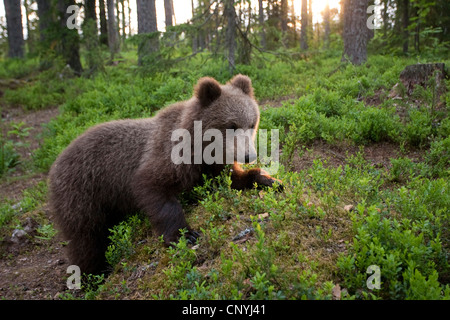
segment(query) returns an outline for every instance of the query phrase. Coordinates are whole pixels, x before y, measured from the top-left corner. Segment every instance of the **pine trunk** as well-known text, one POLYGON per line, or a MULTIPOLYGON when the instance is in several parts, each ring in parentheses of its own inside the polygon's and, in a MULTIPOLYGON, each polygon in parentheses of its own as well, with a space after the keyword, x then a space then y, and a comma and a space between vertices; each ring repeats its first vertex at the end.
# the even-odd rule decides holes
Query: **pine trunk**
POLYGON ((226 39, 226 46, 228 50, 228 56, 229 68, 230 74, 233 74, 235 69, 235 61, 236 39, 236 14, 234 6, 234 0, 225 0, 225 15, 227 20, 226 39))
POLYGON ((409 33, 408 29, 409 25, 409 0, 403 0, 403 35, 404 39, 403 46, 403 53, 407 54, 406 53, 408 52, 409 42, 409 33))
POLYGON ((115 54, 119 52, 120 47, 119 40, 119 36, 116 22, 115 5, 115 0, 107 0, 108 18, 108 40, 111 57, 113 60, 115 54))
POLYGON ((330 41, 330 35, 331 31, 330 22, 330 8, 328 4, 327 4, 325 9, 324 12, 324 40, 325 48, 328 49, 329 49, 330 41))
POLYGON ((36 0, 38 7, 37 13, 38 15, 38 22, 40 38, 41 43, 45 43, 48 38, 48 37, 47 33, 52 20, 51 9, 51 0, 36 0))
POLYGON ((27 3, 30 1, 28 0, 24 0, 23 3, 23 5, 25 9, 25 13, 27 32, 27 38, 26 43, 27 41, 28 52, 33 52, 34 50, 34 40, 32 36, 31 35, 31 25, 29 17, 30 13, 31 13, 30 6, 32 3, 33 2, 27 3))
POLYGON ((108 28, 106 15, 105 0, 99 0, 99 8, 100 28, 100 43, 108 46, 108 28))
POLYGON ((121 13, 122 17, 122 42, 125 48, 126 32, 126 22, 125 5, 125 0, 120 0, 122 11, 121 13))
POLYGON ((21 8, 20 0, 4 0, 5 12, 7 25, 8 43, 9 47, 8 56, 11 58, 23 58, 24 54, 24 42, 22 21, 21 8))
POLYGON ((173 10, 172 12, 173 7, 172 0, 164 0, 165 15, 165 19, 166 31, 168 26, 169 27, 173 26, 173 10))
POLYGON ((59 31, 60 41, 61 45, 60 50, 66 64, 69 65, 76 75, 81 75, 82 71, 83 71, 80 59, 79 49, 79 45, 80 41, 77 29, 69 29, 67 26, 67 20, 71 17, 73 13, 71 11, 67 12, 67 8, 72 5, 76 5, 74 0, 58 0, 59 26, 59 31))
POLYGON ((342 61, 349 61, 356 65, 364 64, 367 60, 367 44, 369 36, 369 30, 367 27, 367 14, 368 0, 344 0, 344 28, 343 32, 344 46, 344 50, 342 58, 342 61))
POLYGON ((288 24, 288 7, 287 0, 281 0, 281 29, 283 33, 287 32, 288 24))
POLYGON ((158 31, 157 27, 156 8, 155 4, 155 0, 137 0, 138 31, 138 34, 143 35, 138 49, 138 64, 143 65, 146 59, 153 53, 159 50, 159 40, 157 35, 149 35, 158 31))
POLYGON ((263 1, 261 0, 259 0, 259 20, 260 30, 260 35, 261 47, 264 49, 266 49, 266 40, 264 24, 264 16, 263 1))
POLYGON ((301 17, 301 30, 300 47, 302 51, 306 51, 308 48, 308 12, 307 8, 308 8, 307 0, 302 0, 301 17))

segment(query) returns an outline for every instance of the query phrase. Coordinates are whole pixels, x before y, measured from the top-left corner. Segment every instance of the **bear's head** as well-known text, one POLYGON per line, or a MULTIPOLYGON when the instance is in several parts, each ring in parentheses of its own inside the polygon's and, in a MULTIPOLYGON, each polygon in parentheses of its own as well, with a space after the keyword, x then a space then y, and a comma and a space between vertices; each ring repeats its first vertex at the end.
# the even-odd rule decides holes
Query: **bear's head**
POLYGON ((259 108, 253 96, 253 89, 251 81, 249 77, 239 74, 232 78, 227 84, 223 85, 219 84, 215 79, 207 77, 200 79, 195 88, 195 96, 200 107, 200 114, 199 118, 202 122, 203 140, 203 155, 205 163, 224 161, 221 163, 231 164, 235 161, 242 163, 254 162, 257 157, 255 145, 255 139, 260 117, 259 108), (222 141, 216 141, 219 137, 223 137, 222 141))

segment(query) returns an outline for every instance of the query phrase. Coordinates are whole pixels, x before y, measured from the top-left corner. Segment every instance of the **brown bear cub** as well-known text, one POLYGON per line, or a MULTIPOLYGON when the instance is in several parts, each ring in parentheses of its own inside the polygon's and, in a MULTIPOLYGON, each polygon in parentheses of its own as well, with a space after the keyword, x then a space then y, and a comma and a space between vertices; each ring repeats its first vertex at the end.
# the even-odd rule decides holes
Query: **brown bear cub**
MULTIPOLYGON (((177 143, 172 137, 174 130, 181 129, 194 135, 194 122, 201 121, 202 134, 209 129, 219 130, 225 137, 227 129, 242 129, 251 132, 251 141, 245 141, 245 163, 256 159, 254 140, 259 122, 259 109, 253 97, 253 89, 249 77, 238 75, 225 85, 221 85, 212 78, 201 78, 195 88, 194 97, 187 101, 176 103, 163 109, 152 118, 114 121, 98 125, 88 130, 70 144, 54 163, 49 173, 50 207, 58 227, 69 242, 68 248, 70 263, 78 265, 83 273, 100 273, 106 271, 105 251, 108 244, 108 230, 125 218, 127 214, 143 211, 148 217, 157 235, 162 235, 166 246, 180 238, 180 229, 187 229, 186 237, 193 243, 199 235, 186 222, 182 208, 176 197, 181 192, 190 190, 201 182, 203 174, 217 176, 227 165, 219 162, 206 164, 205 161, 175 164, 172 158, 172 149, 177 143)), ((251 188, 256 184, 262 186, 272 186, 281 182, 260 169, 243 170, 238 165, 235 148, 224 148, 225 156, 231 156, 234 162, 231 176, 233 189, 251 188)), ((199 150, 192 139, 191 145, 192 153, 190 157, 198 159, 199 150)), ((200 153, 206 148, 203 141, 200 146, 200 153)))

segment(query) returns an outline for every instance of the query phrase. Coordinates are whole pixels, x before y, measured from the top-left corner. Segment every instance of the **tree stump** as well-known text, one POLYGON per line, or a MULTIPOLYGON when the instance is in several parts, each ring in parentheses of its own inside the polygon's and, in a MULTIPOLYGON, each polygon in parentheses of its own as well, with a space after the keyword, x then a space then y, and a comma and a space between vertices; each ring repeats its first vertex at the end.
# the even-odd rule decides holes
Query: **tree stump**
POLYGON ((435 92, 437 100, 439 100, 440 95, 444 93, 445 89, 445 85, 443 81, 447 76, 444 63, 434 63, 430 64, 417 64, 408 66, 402 71, 400 75, 400 79, 406 90, 407 95, 410 96, 413 92, 415 88, 419 85, 425 88, 425 89, 431 86, 434 87, 435 92))

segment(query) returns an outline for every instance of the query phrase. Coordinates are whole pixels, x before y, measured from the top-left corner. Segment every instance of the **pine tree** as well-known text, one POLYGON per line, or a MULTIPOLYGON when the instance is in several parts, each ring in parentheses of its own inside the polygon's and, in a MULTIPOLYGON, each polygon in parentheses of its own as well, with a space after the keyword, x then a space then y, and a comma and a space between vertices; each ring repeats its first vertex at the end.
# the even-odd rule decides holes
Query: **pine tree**
POLYGON ((20 0, 4 0, 5 11, 6 17, 7 26, 8 42, 9 47, 8 56, 11 58, 24 58, 24 42, 22 21, 21 6, 20 0))
POLYGON ((344 22, 344 28, 343 32, 344 46, 344 50, 342 58, 343 62, 348 60, 352 63, 358 65, 365 63, 367 59, 367 44, 369 37, 369 30, 367 27, 367 14, 368 0, 343 0, 344 22))

